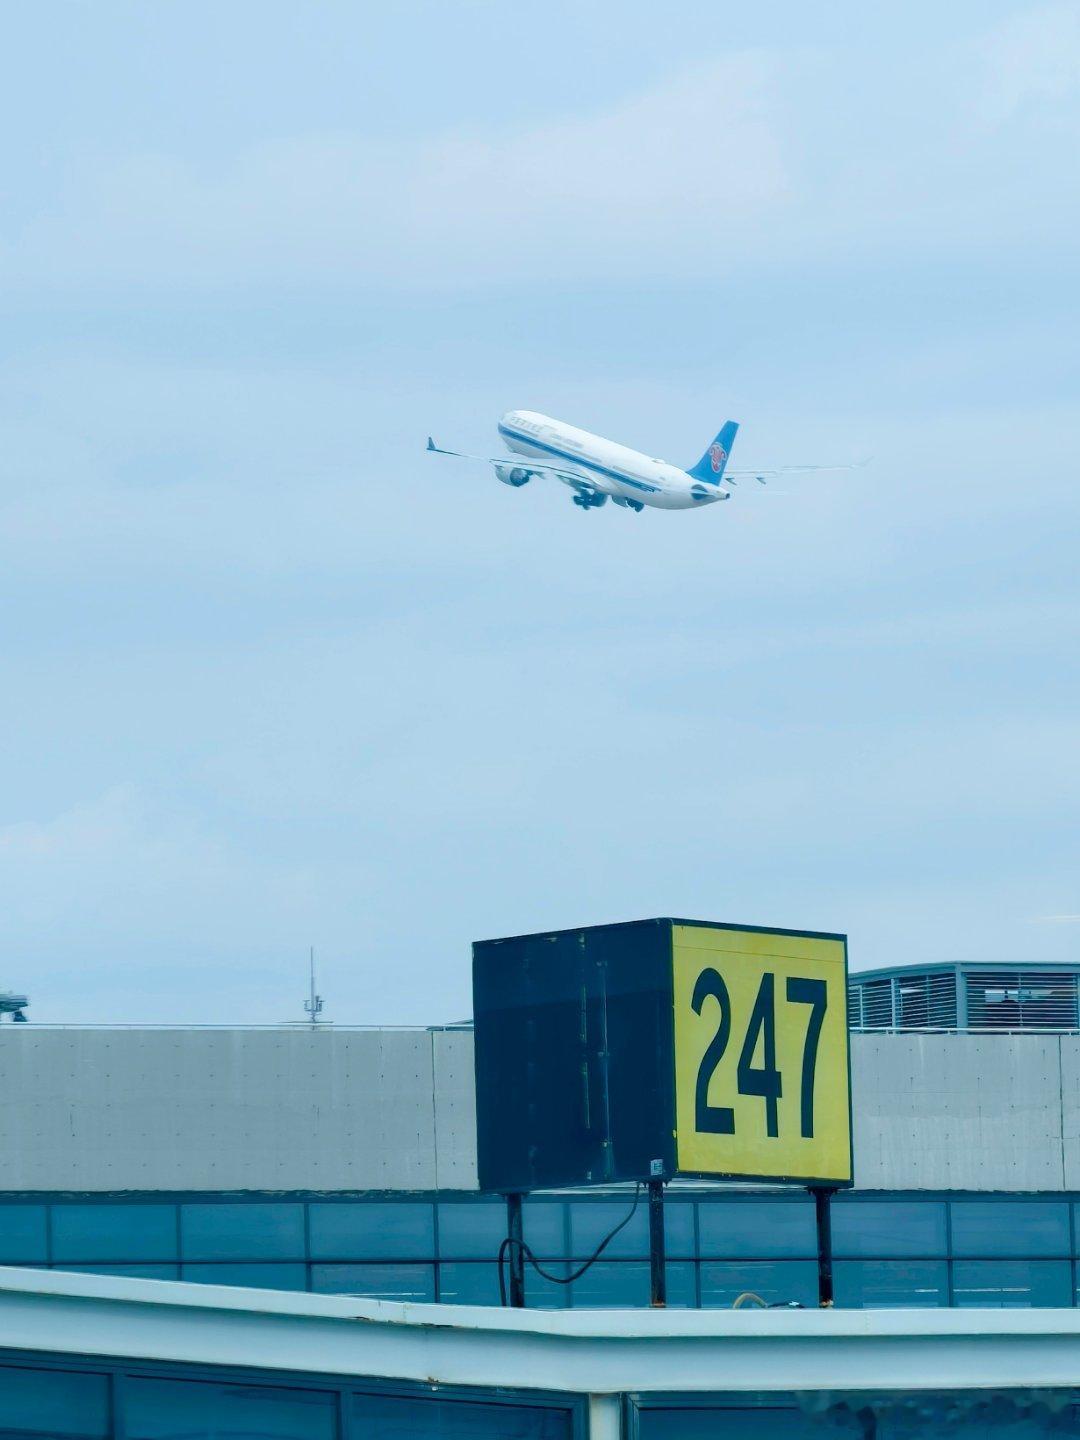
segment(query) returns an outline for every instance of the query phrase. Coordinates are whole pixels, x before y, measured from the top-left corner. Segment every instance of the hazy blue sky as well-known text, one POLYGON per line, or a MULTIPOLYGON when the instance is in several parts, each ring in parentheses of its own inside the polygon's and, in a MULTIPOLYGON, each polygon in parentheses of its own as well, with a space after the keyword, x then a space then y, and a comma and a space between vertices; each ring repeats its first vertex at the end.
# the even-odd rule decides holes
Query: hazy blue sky
POLYGON ((0 70, 0 393, 3 718, 0 733, 0 986, 28 988, 36 1020, 272 1020, 300 1016, 307 944, 318 947, 331 1017, 344 1022, 436 1022, 468 1015, 470 939, 657 913, 849 931, 856 967, 908 960, 1080 958, 1080 487, 1078 483, 1080 10, 1074 3, 575 3, 74 3, 41 2, 9 13, 0 70), (725 417, 741 420, 735 464, 877 457, 869 471, 809 478, 698 513, 578 512, 566 491, 536 483, 519 492, 423 454, 424 438, 490 449, 499 412, 538 408, 683 464, 697 459, 725 417))

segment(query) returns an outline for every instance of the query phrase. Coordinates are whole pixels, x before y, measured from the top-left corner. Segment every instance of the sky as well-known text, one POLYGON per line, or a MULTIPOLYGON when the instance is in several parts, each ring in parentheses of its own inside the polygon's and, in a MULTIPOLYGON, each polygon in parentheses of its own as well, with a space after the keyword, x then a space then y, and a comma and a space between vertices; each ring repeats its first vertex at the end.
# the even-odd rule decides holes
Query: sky
POLYGON ((469 1016, 471 940, 659 914, 848 933, 853 969, 907 962, 1080 960, 1080 490, 1078 486, 1080 9, 1075 3, 690 3, 433 3, 40 1, 9 16, 0 76, 0 987, 28 991, 37 1022, 273 1022, 301 1018, 313 945, 328 1017, 339 1023, 440 1024, 469 1016), (497 417, 508 408, 535 409, 688 466, 729 416, 741 422, 732 466, 874 459, 867 469, 806 476, 697 512, 578 511, 562 486, 501 487, 486 469, 428 457, 424 440, 495 455, 497 417))

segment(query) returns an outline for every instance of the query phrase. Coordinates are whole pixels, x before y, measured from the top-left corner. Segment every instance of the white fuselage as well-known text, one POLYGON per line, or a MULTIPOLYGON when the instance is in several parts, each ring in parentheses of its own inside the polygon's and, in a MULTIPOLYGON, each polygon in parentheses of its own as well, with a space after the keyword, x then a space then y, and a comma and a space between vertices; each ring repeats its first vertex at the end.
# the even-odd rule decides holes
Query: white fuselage
POLYGON ((611 496, 616 502, 670 509, 692 509, 727 497, 717 484, 703 483, 673 465, 536 412, 516 410, 505 413, 498 425, 499 433, 510 450, 519 455, 540 460, 566 470, 559 477, 573 487, 578 480, 599 494, 611 496))

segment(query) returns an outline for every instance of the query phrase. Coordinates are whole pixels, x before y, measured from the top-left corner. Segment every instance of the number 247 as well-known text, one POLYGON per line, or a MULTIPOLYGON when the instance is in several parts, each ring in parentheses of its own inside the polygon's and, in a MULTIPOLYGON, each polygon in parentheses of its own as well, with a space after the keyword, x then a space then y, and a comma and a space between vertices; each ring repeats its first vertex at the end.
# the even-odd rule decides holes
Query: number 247
MULTIPOLYGON (((738 1061, 737 1086, 739 1094, 764 1098, 767 1135, 774 1138, 778 1136, 778 1101, 782 1093, 782 1076, 776 1065, 775 1000, 775 974, 766 971, 762 977, 738 1061), (762 1066, 754 1066, 753 1059, 760 1035, 762 1042, 762 1066)), ((735 1134, 735 1117, 733 1108, 709 1105, 708 1086, 730 1040, 732 1009, 727 985, 718 970, 708 967, 699 974, 691 1001, 694 1012, 700 1015, 706 998, 716 998, 720 1009, 718 1028, 702 1058, 697 1075, 695 1098, 695 1128, 700 1133, 735 1134)), ((818 1045, 827 1006, 827 983, 822 979, 787 977, 785 995, 787 1002, 811 1006, 803 1050, 801 1083, 800 1130, 804 1138, 814 1137, 814 1087, 818 1045)))

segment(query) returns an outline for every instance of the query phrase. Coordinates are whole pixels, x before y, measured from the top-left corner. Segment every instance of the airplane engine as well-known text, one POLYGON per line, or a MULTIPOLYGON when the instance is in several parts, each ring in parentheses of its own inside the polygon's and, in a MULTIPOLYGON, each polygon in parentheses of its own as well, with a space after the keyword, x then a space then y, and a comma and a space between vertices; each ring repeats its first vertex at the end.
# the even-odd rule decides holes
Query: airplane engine
POLYGON ((495 469, 498 479, 504 483, 518 489, 527 483, 531 477, 531 472, 525 468, 514 466, 495 465, 495 469))

